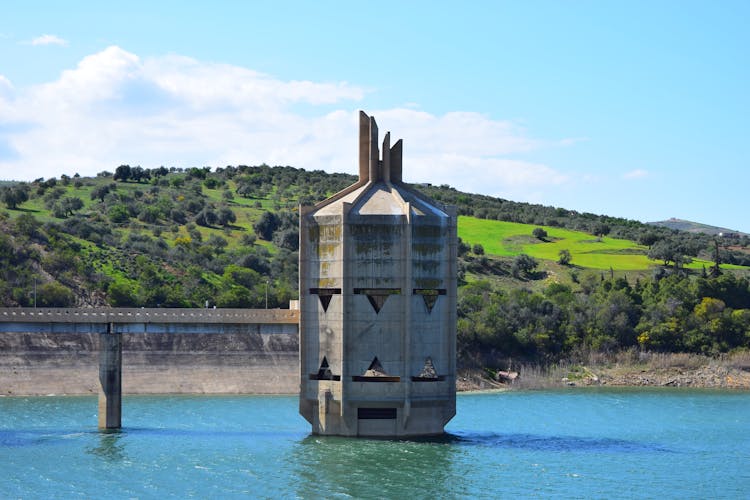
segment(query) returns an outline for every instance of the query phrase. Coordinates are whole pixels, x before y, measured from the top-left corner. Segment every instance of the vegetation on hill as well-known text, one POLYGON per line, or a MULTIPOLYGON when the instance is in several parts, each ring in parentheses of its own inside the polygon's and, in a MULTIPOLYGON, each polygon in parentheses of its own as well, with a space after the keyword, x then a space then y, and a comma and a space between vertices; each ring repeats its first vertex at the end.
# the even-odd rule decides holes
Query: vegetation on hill
MULTIPOLYGON (((356 181, 353 176, 281 167, 170 168, 146 169, 124 165, 89 179, 77 175, 0 185, 0 199, 7 210, 0 212, 0 305, 9 306, 252 307, 287 307, 288 301, 297 297, 298 205, 318 202, 356 181)), ((750 346, 749 237, 732 233, 721 238, 646 225, 639 222, 464 193, 447 186, 419 186, 429 197, 458 207, 460 244, 459 347, 463 362, 491 365, 508 356, 530 360, 554 360, 594 351, 612 351, 634 347, 653 350, 717 353, 750 346)))
POLYGON ((748 236, 748 234, 721 227, 713 226, 695 222, 674 218, 662 221, 650 222, 648 224, 656 226, 660 226, 687 232, 702 233, 710 235, 729 235, 748 236))

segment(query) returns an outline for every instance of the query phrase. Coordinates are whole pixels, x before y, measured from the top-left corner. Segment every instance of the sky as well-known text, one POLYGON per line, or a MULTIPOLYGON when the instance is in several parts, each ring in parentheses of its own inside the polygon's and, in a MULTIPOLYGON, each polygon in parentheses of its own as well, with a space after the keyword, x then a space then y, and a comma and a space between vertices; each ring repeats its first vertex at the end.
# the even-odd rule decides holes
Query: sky
POLYGON ((0 179, 26 180, 111 171, 122 164, 147 168, 270 164, 356 174, 359 109, 375 117, 381 132, 391 131, 391 143, 404 139, 404 180, 416 183, 448 184, 463 191, 649 222, 675 217, 750 233, 750 19, 750 2, 743 1, 475 1, 469 2, 415 1, 149 1, 107 2, 8 0, 0 17, 0 179))

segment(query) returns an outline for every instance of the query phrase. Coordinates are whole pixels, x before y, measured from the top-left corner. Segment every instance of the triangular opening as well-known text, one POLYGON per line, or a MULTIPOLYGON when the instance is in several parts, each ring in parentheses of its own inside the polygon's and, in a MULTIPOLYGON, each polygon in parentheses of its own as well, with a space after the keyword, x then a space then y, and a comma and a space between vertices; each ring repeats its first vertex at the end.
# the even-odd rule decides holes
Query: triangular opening
POLYGON ((433 379, 438 377, 437 372, 432 361, 431 357, 427 357, 424 366, 418 375, 419 378, 433 379))
POLYGON ((319 297, 320 303, 324 310, 326 313, 330 303, 333 295, 327 294, 320 294, 319 297))
POLYGON ((438 295, 422 295, 423 300, 426 307, 430 314, 437 301, 438 297, 438 295))
POLYGON ((423 299, 425 305, 429 313, 431 313, 434 307, 437 302, 438 296, 447 294, 445 289, 414 289, 413 292, 415 294, 421 295, 423 299))
POLYGON ((389 295, 380 295, 366 294, 367 298, 377 314, 380 311, 384 305, 389 295))
POLYGON ((368 368, 363 375, 367 377, 372 377, 387 376, 387 375, 377 357, 375 356, 368 368))
POLYGON ((317 380, 332 380, 333 376, 328 363, 326 356, 324 356, 317 374, 317 380))
POLYGON ((309 293, 313 294, 318 295, 321 305, 326 313, 330 303, 333 295, 341 294, 341 288, 311 288, 309 293))

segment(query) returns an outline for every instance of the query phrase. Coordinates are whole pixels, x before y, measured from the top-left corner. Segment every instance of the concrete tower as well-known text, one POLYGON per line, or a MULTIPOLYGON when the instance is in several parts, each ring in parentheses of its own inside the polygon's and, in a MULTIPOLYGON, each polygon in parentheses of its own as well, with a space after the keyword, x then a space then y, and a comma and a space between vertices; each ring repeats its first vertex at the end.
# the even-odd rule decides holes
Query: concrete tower
POLYGON ((359 160, 359 182, 314 206, 300 208, 300 413, 311 423, 313 433, 326 435, 399 437, 442 434, 446 423, 455 415, 456 271, 456 209, 435 203, 402 182, 402 140, 391 146, 389 132, 384 139, 381 159, 378 147, 378 130, 374 119, 360 111, 359 160))

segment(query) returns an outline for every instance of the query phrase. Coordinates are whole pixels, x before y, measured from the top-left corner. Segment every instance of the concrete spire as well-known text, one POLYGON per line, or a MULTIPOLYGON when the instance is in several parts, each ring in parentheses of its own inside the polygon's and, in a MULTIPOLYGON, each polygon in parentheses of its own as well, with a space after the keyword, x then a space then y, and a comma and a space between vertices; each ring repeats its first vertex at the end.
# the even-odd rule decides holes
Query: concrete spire
POLYGON ((375 119, 360 110, 359 131, 359 183, 384 181, 401 183, 402 179, 402 140, 399 139, 393 147, 390 146, 390 132, 386 133, 382 147, 382 161, 380 157, 380 151, 378 147, 378 128, 375 119))
POLYGON ((390 181, 393 183, 402 183, 402 152, 403 142, 400 138, 389 151, 390 165, 390 181))
POLYGON ((362 183, 368 182, 369 178, 370 139, 370 119, 367 114, 360 110, 359 121, 359 181, 362 183))

